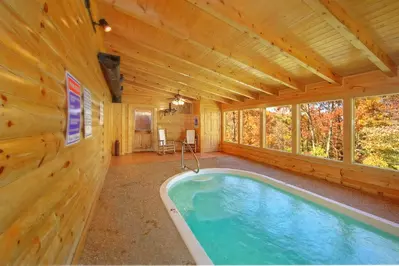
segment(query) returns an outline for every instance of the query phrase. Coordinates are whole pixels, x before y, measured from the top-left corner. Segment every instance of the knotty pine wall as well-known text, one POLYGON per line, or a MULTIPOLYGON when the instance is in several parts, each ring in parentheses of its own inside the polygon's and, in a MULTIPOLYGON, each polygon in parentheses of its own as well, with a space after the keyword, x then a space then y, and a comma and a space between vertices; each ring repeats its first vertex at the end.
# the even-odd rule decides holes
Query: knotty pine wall
MULTIPOLYGON (((200 103, 193 104, 193 114, 183 114, 177 113, 171 116, 161 116, 159 112, 160 103, 155 102, 154 104, 122 103, 123 104, 113 103, 112 107, 113 116, 112 114, 113 125, 112 138, 113 148, 112 153, 114 156, 114 145, 116 140, 120 140, 120 155, 130 154, 134 152, 133 148, 134 144, 134 114, 135 110, 151 110, 153 114, 153 121, 152 144, 153 150, 157 152, 158 144, 157 128, 165 128, 168 133, 168 140, 172 140, 179 141, 185 139, 185 129, 194 129, 194 119, 195 113, 198 108, 194 108, 200 103)), ((176 149, 181 150, 181 143, 176 143, 176 149)), ((137 95, 138 101, 141 96, 137 95)), ((197 130, 199 134, 199 129, 197 129, 197 130)))
MULTIPOLYGON (((15 265, 64 264, 71 263, 79 243, 83 243, 82 234, 85 230, 91 210, 101 188, 109 164, 111 144, 110 133, 111 127, 110 120, 111 110, 110 95, 97 60, 97 53, 102 50, 103 34, 99 29, 95 35, 83 0, 7 0, 0 2, 0 201, 0 265, 15 265), (82 84, 91 90, 93 102, 92 108, 93 130, 93 137, 84 140, 82 133, 80 142, 65 148, 66 112, 65 70, 70 71, 82 84), (99 104, 104 101, 104 126, 99 126, 99 104)), ((92 0, 92 9, 95 21, 99 19, 96 15, 96 2, 92 0)))
MULTIPOLYGON (((242 103, 230 105, 222 105, 223 111, 232 110, 239 110, 251 108, 264 108, 270 106, 275 106, 320 101, 340 99, 344 99, 344 161, 342 162, 290 153, 226 142, 222 141, 222 150, 226 153, 239 156, 263 163, 276 166, 280 168, 326 180, 335 183, 350 187, 374 194, 396 199, 399 199, 399 171, 371 167, 352 163, 351 148, 353 144, 352 139, 352 121, 347 117, 351 117, 353 111, 350 99, 354 97, 359 97, 375 95, 380 95, 399 92, 399 76, 389 78, 379 71, 366 73, 343 78, 343 86, 323 83, 315 84, 307 87, 307 93, 297 92, 289 92, 276 97, 272 96, 257 100, 252 100, 242 103)), ((294 135, 299 133, 299 129, 297 124, 293 123, 294 135)), ((295 151, 298 146, 293 137, 293 150, 295 151)))

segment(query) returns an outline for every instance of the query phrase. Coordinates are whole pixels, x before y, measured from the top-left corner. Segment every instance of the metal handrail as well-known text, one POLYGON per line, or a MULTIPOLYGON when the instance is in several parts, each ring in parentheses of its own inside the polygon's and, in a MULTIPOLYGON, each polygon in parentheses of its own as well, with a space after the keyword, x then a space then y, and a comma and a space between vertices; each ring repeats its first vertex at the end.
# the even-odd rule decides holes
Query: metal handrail
POLYGON ((186 170, 190 170, 196 173, 199 173, 200 169, 200 164, 198 159, 191 147, 190 145, 187 145, 186 141, 183 141, 182 144, 181 161, 181 169, 186 170), (197 169, 192 169, 186 166, 184 162, 184 153, 186 145, 190 148, 189 149, 194 156, 195 159, 197 163, 197 169))

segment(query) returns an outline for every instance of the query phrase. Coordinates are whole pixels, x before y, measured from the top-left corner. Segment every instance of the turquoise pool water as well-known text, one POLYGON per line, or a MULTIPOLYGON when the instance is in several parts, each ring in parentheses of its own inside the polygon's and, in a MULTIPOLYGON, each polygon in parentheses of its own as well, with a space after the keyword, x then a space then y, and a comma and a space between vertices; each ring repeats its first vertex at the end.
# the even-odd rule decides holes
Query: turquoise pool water
POLYGON ((190 228, 212 261, 216 264, 399 264, 399 238, 353 219, 318 205, 259 181, 229 174, 208 174, 196 176, 192 179, 182 180, 169 189, 168 193, 190 228))

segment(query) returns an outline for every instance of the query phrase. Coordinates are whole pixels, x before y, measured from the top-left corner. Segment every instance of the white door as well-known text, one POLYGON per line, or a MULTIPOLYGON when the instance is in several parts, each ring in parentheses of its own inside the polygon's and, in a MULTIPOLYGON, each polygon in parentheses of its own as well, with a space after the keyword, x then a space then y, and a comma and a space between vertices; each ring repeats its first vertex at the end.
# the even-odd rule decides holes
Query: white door
POLYGON ((212 108, 203 108, 203 132, 202 143, 201 148, 202 146, 202 152, 212 152, 220 150, 221 134, 221 114, 220 110, 212 108))

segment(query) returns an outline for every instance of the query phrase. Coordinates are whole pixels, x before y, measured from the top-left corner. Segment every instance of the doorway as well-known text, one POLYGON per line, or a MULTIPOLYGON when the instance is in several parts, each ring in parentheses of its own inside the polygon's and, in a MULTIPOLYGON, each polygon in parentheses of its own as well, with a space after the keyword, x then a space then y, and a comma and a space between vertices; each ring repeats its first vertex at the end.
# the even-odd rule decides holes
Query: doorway
POLYGON ((204 152, 214 152, 220 150, 221 130, 220 131, 221 125, 221 110, 214 108, 204 108, 202 117, 203 123, 203 133, 201 151, 204 152))
POLYGON ((145 151, 152 151, 153 149, 152 145, 153 125, 153 114, 152 110, 134 110, 134 137, 133 150, 134 152, 145 151))

